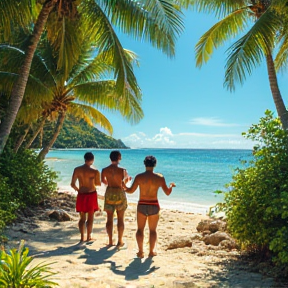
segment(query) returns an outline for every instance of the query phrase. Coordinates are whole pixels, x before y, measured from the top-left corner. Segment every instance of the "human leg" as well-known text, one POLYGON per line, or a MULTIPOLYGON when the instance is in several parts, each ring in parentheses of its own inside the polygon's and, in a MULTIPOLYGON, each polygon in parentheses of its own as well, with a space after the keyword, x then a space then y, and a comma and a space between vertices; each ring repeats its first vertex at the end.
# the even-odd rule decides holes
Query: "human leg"
POLYGON ((157 254, 154 250, 157 239, 157 233, 156 231, 159 219, 159 214, 154 214, 156 215, 152 215, 148 216, 149 234, 149 247, 150 245, 149 257, 152 257, 157 255, 157 254))
POLYGON ((138 250, 137 256, 140 258, 143 258, 144 256, 143 248, 144 234, 144 230, 146 223, 147 216, 139 212, 137 212, 137 227, 136 237, 138 248, 139 252, 138 250))
POLYGON ((87 241, 88 241, 92 240, 92 236, 91 236, 93 228, 94 215, 94 211, 90 211, 89 213, 88 211, 88 216, 86 225, 87 229, 87 241))
POLYGON ((117 247, 119 248, 123 246, 124 245, 122 237, 123 237, 124 229, 124 216, 125 210, 117 210, 117 222, 118 238, 117 247))
POLYGON ((113 223, 114 211, 107 211, 106 209, 107 216, 106 229, 108 236, 109 241, 108 245, 113 245, 113 223))
POLYGON ((84 212, 80 212, 79 215, 80 217, 78 222, 78 226, 81 237, 81 240, 79 241, 83 242, 84 241, 85 227, 86 217, 86 213, 84 212))

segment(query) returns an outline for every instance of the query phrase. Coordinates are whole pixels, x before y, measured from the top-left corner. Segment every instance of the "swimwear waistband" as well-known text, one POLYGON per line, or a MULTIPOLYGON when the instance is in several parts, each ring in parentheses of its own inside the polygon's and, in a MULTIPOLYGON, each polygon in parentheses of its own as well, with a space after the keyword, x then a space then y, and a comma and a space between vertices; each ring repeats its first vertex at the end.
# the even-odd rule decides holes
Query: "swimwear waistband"
POLYGON ((140 199, 138 202, 138 205, 152 205, 159 206, 159 204, 158 200, 144 200, 140 199))
POLYGON ((79 193, 78 191, 78 194, 84 195, 88 195, 93 194, 98 192, 96 190, 91 192, 79 193))

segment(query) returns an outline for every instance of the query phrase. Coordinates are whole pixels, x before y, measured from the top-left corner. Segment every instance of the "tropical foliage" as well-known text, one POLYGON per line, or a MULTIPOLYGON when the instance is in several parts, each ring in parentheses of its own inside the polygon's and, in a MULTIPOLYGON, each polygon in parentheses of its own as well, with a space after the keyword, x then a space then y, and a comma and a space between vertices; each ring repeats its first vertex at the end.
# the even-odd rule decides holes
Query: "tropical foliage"
POLYGON ((208 30, 200 39, 196 46, 196 62, 199 67, 209 60, 214 50, 229 40, 233 39, 237 36, 241 36, 227 51, 228 55, 227 59, 224 85, 229 89, 233 91, 237 82, 243 85, 247 74, 250 75, 255 67, 259 66, 262 61, 266 60, 270 86, 273 98, 278 114, 285 129, 288 129, 288 113, 281 95, 277 80, 274 60, 271 53, 276 49, 279 53, 276 57, 276 67, 281 67, 287 60, 287 23, 287 17, 279 17, 279 1, 267 0, 241 0, 237 1, 231 0, 212 1, 206 0, 190 0, 189 2, 196 7, 200 11, 211 12, 222 19, 208 30))
POLYGON ((272 253, 274 261, 279 264, 288 264, 288 229, 287 225, 288 215, 288 132, 282 129, 281 124, 278 118, 274 118, 270 111, 266 111, 265 117, 261 118, 259 123, 251 127, 244 135, 247 139, 251 139, 259 143, 253 150, 253 159, 250 163, 246 163, 248 167, 241 169, 237 169, 232 182, 227 185, 230 191, 225 193, 225 199, 224 208, 227 218, 229 230, 236 239, 241 243, 243 248, 265 253, 269 251, 272 253))
MULTIPOLYGON (((128 148, 121 140, 117 140, 109 136, 88 124, 83 120, 78 121, 73 117, 70 116, 66 117, 64 122, 63 127, 52 148, 60 149, 67 148, 88 148, 123 149, 128 148)), ((49 121, 44 128, 43 138, 41 139, 40 134, 35 140, 31 147, 39 149, 42 145, 41 146, 40 140, 42 140, 44 147, 48 143, 51 138, 53 134, 55 123, 49 121)), ((27 136, 28 140, 30 135, 27 136)))
POLYGON ((51 280, 51 276, 57 274, 51 271, 50 267, 52 263, 49 264, 41 263, 33 267, 30 267, 31 261, 34 259, 30 256, 28 256, 29 250, 28 248, 24 247, 24 241, 21 241, 18 250, 12 249, 8 254, 4 251, 0 251, 0 259, 1 263, 0 268, 0 286, 4 288, 11 288, 9 287, 18 288, 34 287, 45 288, 49 288, 54 287, 59 285, 51 280))
MULTIPOLYGON (((97 108, 101 108, 106 110, 119 111, 125 119, 133 123, 137 122, 144 116, 140 106, 141 96, 141 92, 135 78, 132 86, 127 82, 122 94, 117 93, 117 82, 110 76, 115 70, 111 64, 110 54, 103 53, 94 56, 98 52, 91 48, 90 43, 83 42, 81 46, 81 52, 79 58, 66 77, 63 70, 57 70, 57 58, 53 56, 53 51, 47 41, 43 40, 40 44, 32 63, 30 76, 28 80, 23 102, 18 114, 18 119, 21 123, 30 125, 34 122, 38 120, 40 128, 44 126, 46 120, 56 121, 55 131, 38 156, 43 159, 56 140, 61 130, 66 114, 71 114, 79 118, 84 120, 91 125, 100 125, 112 134, 112 127, 109 121, 97 108)), ((2 84, 2 90, 7 94, 11 93, 12 84, 17 76, 16 71, 17 63, 22 62, 25 53, 19 48, 6 45, 1 45, 0 50, 3 60, 0 64, 2 84)), ((137 60, 135 54, 124 49, 123 57, 125 57, 129 65, 137 60)))
POLYGON ((3 8, 10 7, 6 10, 2 9, 0 11, 3 15, 3 20, 0 24, 0 35, 9 40, 9 32, 12 24, 17 25, 21 24, 25 29, 31 27, 31 36, 25 51, 25 57, 12 88, 9 104, 0 127, 0 155, 4 147, 19 109, 22 102, 30 71, 31 64, 38 44, 44 30, 57 58, 57 69, 63 70, 66 79, 81 52, 81 44, 84 40, 94 46, 100 54, 105 53, 111 60, 111 64, 114 68, 114 77, 116 81, 116 89, 119 95, 123 95, 128 83, 130 88, 134 89, 136 84, 131 65, 126 57, 122 46, 112 26, 117 26, 120 31, 130 34, 135 38, 148 41, 168 55, 174 55, 174 42, 182 30, 181 13, 176 5, 171 1, 156 0, 146 1, 139 1, 115 0, 107 1, 99 0, 95 1, 89 0, 53 0, 43 1, 27 0, 23 1, 24 8, 23 14, 14 12, 20 8, 18 0, 3 0, 3 8), (79 27, 86 27, 83 32, 79 27), (30 20, 30 26, 26 23, 30 20), (23 16, 17 18, 18 14, 23 16), (31 25, 34 20, 35 24, 31 25), (8 21, 10 25, 6 25, 8 21))
POLYGON ((7 207, 7 203, 16 203, 12 205, 19 205, 24 208, 27 205, 35 205, 44 199, 49 198, 56 189, 56 183, 55 181, 57 176, 55 172, 51 171, 47 165, 44 162, 37 159, 37 155, 35 152, 28 150, 20 150, 17 154, 13 153, 13 150, 7 145, 4 152, 0 157, 0 175, 2 186, 0 191, 1 195, 1 200, 4 199, 7 207), (8 193, 6 196, 4 188, 8 186, 8 193))

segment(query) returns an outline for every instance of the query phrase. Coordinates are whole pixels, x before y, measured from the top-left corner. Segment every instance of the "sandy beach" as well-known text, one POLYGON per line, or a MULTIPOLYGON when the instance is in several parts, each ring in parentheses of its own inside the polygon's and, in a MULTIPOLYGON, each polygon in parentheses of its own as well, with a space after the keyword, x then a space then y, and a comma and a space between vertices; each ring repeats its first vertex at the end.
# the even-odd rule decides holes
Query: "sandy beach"
MULTIPOLYGON (((202 240, 202 235, 195 229, 200 221, 210 219, 205 215, 162 209, 158 226, 157 257, 148 258, 148 229, 145 230, 145 256, 142 260, 136 257, 137 247, 135 238, 136 226, 136 205, 130 203, 125 216, 124 248, 117 252, 116 246, 107 247, 107 237, 105 227, 105 213, 96 213, 93 232, 94 241, 86 243, 79 243, 80 236, 77 225, 78 216, 75 210, 75 200, 71 195, 59 194, 56 199, 51 200, 32 210, 27 210, 19 216, 19 220, 6 230, 8 241, 5 248, 16 247, 23 238, 33 257, 32 266, 44 261, 52 264, 53 271, 57 273, 53 278, 61 288, 86 287, 108 288, 125 287, 129 288, 168 287, 180 288, 191 287, 285 287, 272 278, 269 270, 265 267, 257 267, 244 260, 237 249, 226 249, 222 247, 205 244, 202 240), (52 211, 60 211, 71 218, 66 221, 56 220, 51 217, 52 211)), ((100 205, 103 207, 103 200, 99 199, 100 205)), ((115 240, 117 235, 115 226, 114 230, 115 240)))

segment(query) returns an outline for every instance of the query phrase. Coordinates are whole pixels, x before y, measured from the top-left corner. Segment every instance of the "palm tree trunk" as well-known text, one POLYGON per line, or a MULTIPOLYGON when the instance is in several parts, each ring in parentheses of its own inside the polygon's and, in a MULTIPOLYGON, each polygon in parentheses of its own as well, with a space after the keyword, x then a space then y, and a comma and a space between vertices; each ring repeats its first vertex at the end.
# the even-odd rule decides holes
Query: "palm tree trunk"
POLYGON ((37 129, 32 136, 28 142, 25 146, 25 149, 29 149, 32 144, 40 132, 43 128, 46 121, 46 118, 44 117, 41 122, 37 129))
POLYGON ((24 133, 20 136, 13 150, 15 154, 16 153, 17 153, 23 142, 27 135, 29 130, 30 130, 31 124, 29 124, 26 128, 25 130, 24 128, 24 133))
POLYGON ((23 98, 28 79, 33 58, 36 49, 41 36, 43 32, 49 15, 55 4, 59 0, 47 0, 43 6, 41 11, 35 24, 33 32, 30 39, 30 44, 27 49, 23 65, 21 66, 19 74, 13 86, 11 93, 9 105, 6 111, 6 113, 0 126, 0 156, 3 151, 15 120, 23 98))
POLYGON ((56 140, 62 128, 65 118, 66 114, 64 110, 63 112, 59 112, 59 114, 57 122, 55 129, 54 134, 50 141, 49 142, 40 152, 38 156, 38 157, 40 160, 44 160, 45 157, 49 151, 52 147, 56 140))
POLYGON ((271 53, 270 53, 266 55, 266 59, 268 71, 270 87, 275 105, 276 107, 277 113, 281 121, 283 128, 283 129, 288 130, 288 112, 286 108, 282 97, 280 92, 274 63, 273 58, 271 53))

